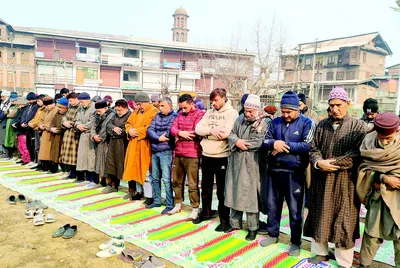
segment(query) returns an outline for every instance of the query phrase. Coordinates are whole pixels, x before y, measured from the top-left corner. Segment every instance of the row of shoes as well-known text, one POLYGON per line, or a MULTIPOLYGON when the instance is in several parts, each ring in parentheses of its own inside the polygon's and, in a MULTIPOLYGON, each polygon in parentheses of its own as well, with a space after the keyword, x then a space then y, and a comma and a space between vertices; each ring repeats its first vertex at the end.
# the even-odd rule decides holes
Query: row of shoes
POLYGON ((121 236, 114 236, 110 238, 110 240, 98 246, 101 251, 96 253, 96 256, 102 258, 106 258, 118 255, 118 259, 119 259, 127 263, 132 264, 136 267, 147 268, 161 268, 165 267, 165 263, 164 263, 154 256, 146 256, 145 252, 139 249, 134 250, 126 247, 125 246, 124 236, 120 235, 121 236))
POLYGON ((27 204, 26 205, 26 210, 24 214, 24 217, 28 219, 33 219, 33 222, 34 226, 40 226, 45 224, 46 223, 54 223, 56 220, 54 214, 50 213, 45 214, 44 211, 49 207, 43 203, 39 200, 28 200, 27 204))

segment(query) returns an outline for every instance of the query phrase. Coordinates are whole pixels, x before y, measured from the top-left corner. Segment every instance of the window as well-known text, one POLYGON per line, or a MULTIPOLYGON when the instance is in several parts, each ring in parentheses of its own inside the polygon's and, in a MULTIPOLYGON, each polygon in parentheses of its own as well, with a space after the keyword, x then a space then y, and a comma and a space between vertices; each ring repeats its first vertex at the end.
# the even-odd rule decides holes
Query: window
POLYGON ((329 56, 328 59, 328 64, 335 64, 336 60, 336 56, 329 56))
POLYGON ((21 87, 25 88, 29 88, 29 73, 27 72, 21 72, 21 87))
POLYGON ((355 79, 355 71, 348 71, 346 74, 346 80, 351 80, 355 79))
POLYGON ((15 63, 15 52, 8 51, 7 55, 8 53, 8 63, 15 63))
POLYGON ((79 47, 79 53, 82 54, 87 54, 87 48, 85 47, 79 47))
POLYGON ((326 76, 326 80, 329 81, 333 81, 334 79, 334 72, 327 72, 326 76))
POLYGON ((184 60, 182 60, 180 61, 181 65, 181 70, 185 70, 186 68, 186 61, 184 60))
POLYGON ((129 82, 130 81, 139 81, 139 76, 138 72, 132 71, 124 71, 123 77, 123 81, 129 82))
POLYGON ((130 49, 126 49, 124 52, 124 57, 129 58, 139 58, 139 51, 137 50, 130 49))
POLYGON ((314 81, 321 81, 322 74, 320 73, 316 73, 314 79, 314 81))
POLYGON ((22 52, 21 55, 21 64, 29 64, 29 53, 27 52, 22 52))
POLYGON ((366 63, 367 61, 367 53, 363 53, 363 62, 366 63))
POLYGON ((176 33, 176 36, 175 41, 179 41, 179 33, 176 33))
POLYGON ((181 40, 179 41, 184 42, 184 33, 181 33, 181 40))
POLYGON ((311 60, 312 58, 311 57, 307 57, 305 60, 305 66, 311 66, 311 60))
POLYGON ((336 80, 344 80, 344 72, 343 71, 341 72, 337 72, 336 76, 336 80))
POLYGON ((7 77, 7 86, 9 87, 13 87, 14 85, 14 81, 13 83, 14 79, 13 76, 13 72, 9 71, 7 77))
POLYGON ((318 56, 317 58, 316 56, 316 62, 315 63, 316 67, 322 67, 323 65, 323 57, 322 56, 318 56))

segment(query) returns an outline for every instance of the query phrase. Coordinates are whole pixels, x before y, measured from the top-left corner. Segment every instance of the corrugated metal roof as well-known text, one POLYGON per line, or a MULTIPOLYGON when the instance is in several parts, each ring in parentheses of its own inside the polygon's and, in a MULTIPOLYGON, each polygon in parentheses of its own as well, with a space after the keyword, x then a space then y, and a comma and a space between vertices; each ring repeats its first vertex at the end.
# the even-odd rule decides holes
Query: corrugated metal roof
MULTIPOLYGON (((375 48, 377 52, 383 52, 391 56, 392 52, 389 47, 386 43, 380 36, 379 32, 370 33, 347 37, 330 39, 326 40, 317 41, 317 53, 325 53, 339 50, 343 48, 357 47, 361 47, 367 44, 376 38, 378 38, 379 46, 376 46, 375 48)), ((301 55, 310 54, 314 53, 315 46, 315 42, 301 43, 297 48, 301 45, 301 55)), ((294 49, 284 55, 298 55, 298 50, 294 49)))
POLYGON ((120 35, 116 35, 96 33, 83 32, 79 31, 63 30, 46 28, 26 27, 15 26, 14 28, 16 31, 35 34, 39 34, 43 35, 64 37, 79 38, 96 41, 104 41, 122 43, 139 45, 155 47, 167 49, 175 49, 199 52, 209 52, 225 54, 240 54, 246 56, 255 56, 255 54, 247 51, 239 50, 233 50, 230 48, 222 47, 218 47, 199 45, 188 43, 179 42, 171 41, 160 41, 149 39, 139 38, 120 35))

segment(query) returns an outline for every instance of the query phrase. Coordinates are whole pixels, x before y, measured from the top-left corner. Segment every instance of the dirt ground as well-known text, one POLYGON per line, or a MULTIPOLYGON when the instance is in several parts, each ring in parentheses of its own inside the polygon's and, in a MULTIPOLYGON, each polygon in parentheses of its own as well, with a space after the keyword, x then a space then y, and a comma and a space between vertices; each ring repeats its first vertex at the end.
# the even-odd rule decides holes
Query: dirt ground
MULTIPOLYGON (((115 257, 105 259, 96 257, 96 252, 99 251, 98 245, 108 240, 109 236, 99 231, 88 225, 56 211, 50 208, 46 210, 46 213, 53 213, 56 217, 56 222, 39 226, 34 226, 31 219, 27 219, 22 215, 25 211, 25 204, 9 205, 6 201, 7 197, 12 194, 17 195, 18 193, 12 191, 0 185, 0 268, 26 267, 39 268, 50 268, 59 267, 77 268, 88 267, 105 268, 132 267, 132 265, 123 262, 115 257), (78 226, 78 233, 72 239, 52 238, 52 233, 67 223, 78 226)), ((279 239, 283 243, 289 243, 290 237, 286 235, 282 234, 279 239)), ((391 266, 379 263, 375 263, 370 267, 377 268, 386 268, 391 266)), ((310 250, 310 243, 304 240, 302 248, 306 250, 310 250)), ((180 267, 163 259, 162 260, 166 263, 166 267, 180 267)), ((136 246, 126 242, 126 246, 133 249, 137 248, 136 246)))

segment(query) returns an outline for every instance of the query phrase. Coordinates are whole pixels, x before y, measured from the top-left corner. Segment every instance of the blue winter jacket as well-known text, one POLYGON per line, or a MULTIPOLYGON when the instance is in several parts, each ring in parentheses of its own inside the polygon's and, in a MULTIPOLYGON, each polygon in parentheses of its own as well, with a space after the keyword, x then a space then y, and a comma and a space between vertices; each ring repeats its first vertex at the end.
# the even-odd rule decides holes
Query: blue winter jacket
POLYGON ((157 114, 153 120, 148 128, 147 133, 150 139, 151 143, 151 149, 153 153, 160 152, 168 150, 173 150, 174 148, 175 141, 174 137, 170 133, 170 129, 172 124, 174 120, 177 115, 172 109, 167 115, 163 115, 161 112, 157 114), (159 142, 159 137, 166 132, 165 136, 170 140, 167 142, 159 142))
POLYGON ((286 171, 293 172, 299 169, 303 169, 308 166, 309 158, 309 152, 311 148, 311 144, 315 130, 315 124, 311 119, 300 114, 298 118, 289 123, 285 122, 282 117, 275 118, 271 123, 265 137, 264 146, 272 152, 274 149, 274 142, 278 140, 284 141, 290 148, 288 153, 279 153, 274 156, 270 154, 268 159, 269 169, 276 171, 286 171))

